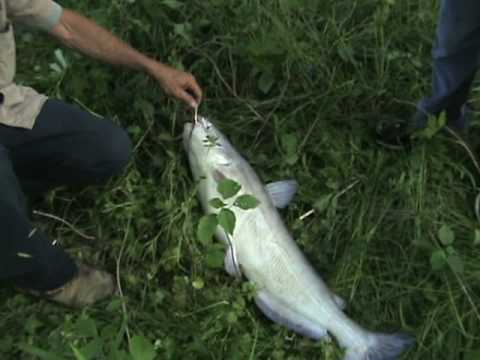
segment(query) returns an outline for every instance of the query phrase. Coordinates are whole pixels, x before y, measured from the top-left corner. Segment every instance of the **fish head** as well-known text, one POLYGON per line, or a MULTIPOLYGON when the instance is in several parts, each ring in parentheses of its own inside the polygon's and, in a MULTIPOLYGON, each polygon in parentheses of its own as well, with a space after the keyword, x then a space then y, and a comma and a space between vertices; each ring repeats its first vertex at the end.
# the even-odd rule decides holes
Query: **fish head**
POLYGON ((229 168, 238 156, 236 151, 226 137, 206 118, 199 116, 197 123, 186 123, 184 127, 183 140, 185 149, 189 157, 192 167, 200 167, 203 174, 211 174, 220 173, 226 176, 229 168))

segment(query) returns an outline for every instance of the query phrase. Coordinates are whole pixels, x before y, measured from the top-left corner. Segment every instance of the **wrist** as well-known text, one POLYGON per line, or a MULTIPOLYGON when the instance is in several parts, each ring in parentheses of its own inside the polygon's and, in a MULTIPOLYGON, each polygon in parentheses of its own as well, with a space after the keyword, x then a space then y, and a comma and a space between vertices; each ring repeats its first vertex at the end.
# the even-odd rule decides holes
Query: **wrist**
POLYGON ((149 75, 157 78, 162 76, 162 75, 166 70, 166 66, 163 64, 155 60, 147 57, 142 65, 143 71, 149 75))

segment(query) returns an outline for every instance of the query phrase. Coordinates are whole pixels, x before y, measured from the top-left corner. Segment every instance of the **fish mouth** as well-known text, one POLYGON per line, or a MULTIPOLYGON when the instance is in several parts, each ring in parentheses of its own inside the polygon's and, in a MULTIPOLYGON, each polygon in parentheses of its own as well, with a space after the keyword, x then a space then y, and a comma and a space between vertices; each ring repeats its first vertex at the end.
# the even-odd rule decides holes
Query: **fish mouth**
POLYGON ((190 150, 193 133, 196 129, 202 129, 206 134, 212 125, 211 124, 207 118, 200 116, 198 116, 195 122, 186 122, 184 126, 183 135, 184 148, 188 151, 190 150))
POLYGON ((194 124, 194 126, 199 126, 207 130, 210 128, 210 123, 205 117, 199 116, 198 115, 197 120, 194 124))

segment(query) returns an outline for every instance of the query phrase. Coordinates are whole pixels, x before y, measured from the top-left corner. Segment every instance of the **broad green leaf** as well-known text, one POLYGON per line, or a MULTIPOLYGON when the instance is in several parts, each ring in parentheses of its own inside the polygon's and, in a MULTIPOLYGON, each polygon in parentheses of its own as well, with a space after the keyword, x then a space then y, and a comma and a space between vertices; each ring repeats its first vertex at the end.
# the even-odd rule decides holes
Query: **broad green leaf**
POLYGON ((132 125, 134 126, 129 126, 127 129, 130 134, 135 137, 142 135, 142 131, 141 127, 140 127, 136 125, 132 125))
POLYGON ((258 88, 263 92, 261 93, 267 94, 271 89, 275 82, 275 79, 271 71, 263 71, 258 81, 258 88))
POLYGON ((192 30, 192 26, 189 22, 185 23, 176 24, 173 26, 174 30, 174 33, 182 37, 186 40, 187 44, 192 42, 192 36, 191 34, 192 30))
POLYGON ((218 269, 223 267, 225 254, 223 250, 216 248, 210 248, 206 255, 205 262, 208 267, 214 269, 218 269))
POLYGON ((133 358, 133 360, 152 360, 155 358, 156 352, 154 347, 152 343, 147 339, 143 336, 136 335, 132 338, 130 351, 133 358))
POLYGON ((455 273, 459 274, 463 273, 464 269, 464 265, 462 260, 460 256, 457 254, 452 254, 447 257, 447 262, 448 264, 455 273))
POLYGON ((38 319, 35 314, 33 314, 24 322, 23 326, 26 331, 30 334, 35 334, 38 328, 42 327, 44 324, 40 321, 38 319))
POLYGON ((206 215, 201 218, 197 230, 197 236, 200 242, 204 244, 208 244, 210 242, 218 224, 217 215, 213 214, 209 214, 211 215, 206 215))
POLYGON ((430 260, 431 265, 433 270, 437 271, 438 270, 442 269, 446 264, 446 260, 447 260, 444 250, 440 249, 432 253, 430 260))
POLYGON ((218 222, 228 234, 233 234, 236 222, 235 214, 230 210, 226 208, 223 208, 218 214, 218 222))
POLYGON ((85 316, 82 316, 76 323, 76 331, 78 335, 86 337, 98 337, 98 332, 96 324, 94 320, 85 316))
POLYGON ((438 232, 438 235, 439 239, 443 245, 450 245, 454 243, 455 237, 454 233, 448 225, 443 225, 438 232))
POLYGON ((292 133, 286 133, 281 136, 281 141, 282 145, 285 150, 286 154, 289 156, 295 155, 297 152, 298 143, 298 139, 296 135, 292 133))
POLYGON ((83 356, 87 358, 88 359, 92 359, 101 358, 103 353, 104 341, 101 337, 97 337, 81 348, 79 350, 83 356))
POLYGON ((238 183, 230 179, 224 179, 219 182, 217 187, 217 191, 220 193, 224 200, 232 197, 234 196, 240 191, 241 187, 238 183))
POLYGON ((218 209, 224 207, 226 204, 219 198, 214 198, 209 201, 210 206, 211 206, 218 209))
POLYGON ((122 305, 122 299, 120 298, 113 298, 109 303, 106 308, 108 312, 116 312, 120 310, 122 305))
POLYGON ((227 319, 227 323, 232 324, 236 323, 238 320, 238 316, 235 312, 231 311, 230 311, 227 316, 226 321, 227 319))
POLYGON ((258 206, 260 202, 253 196, 248 194, 244 194, 239 196, 235 199, 234 205, 244 210, 252 209, 258 206))
POLYGON ((298 155, 295 154, 293 155, 288 156, 285 158, 285 162, 289 165, 293 165, 297 162, 299 158, 298 155))

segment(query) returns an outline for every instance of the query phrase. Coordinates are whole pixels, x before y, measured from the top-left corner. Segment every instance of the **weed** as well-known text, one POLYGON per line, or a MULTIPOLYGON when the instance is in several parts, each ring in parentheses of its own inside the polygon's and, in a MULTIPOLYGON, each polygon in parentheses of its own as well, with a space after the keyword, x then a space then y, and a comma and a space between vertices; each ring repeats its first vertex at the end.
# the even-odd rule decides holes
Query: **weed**
MULTIPOLYGON (((405 0, 259 1, 100 0, 95 2, 66 0, 61 4, 81 11, 147 53, 195 74, 208 95, 199 112, 219 120, 216 124, 244 154, 265 182, 294 177, 300 184, 299 196, 282 215, 307 257, 333 290, 347 299, 349 315, 367 328, 389 331, 400 327, 416 335, 417 345, 404 359, 479 359, 479 335, 480 267, 479 226, 473 212, 473 200, 479 189, 478 175, 464 151, 441 132, 425 137, 410 154, 386 152, 375 145, 371 135, 376 121, 384 115, 408 116, 415 101, 430 89, 430 51, 438 2, 405 0)), ((34 215, 34 221, 78 258, 101 265, 118 276, 124 295, 78 313, 16 293, 8 286, 0 288, 1 359, 341 359, 337 345, 313 342, 268 321, 251 303, 252 289, 240 285, 222 271, 224 250, 220 243, 205 247, 197 241, 196 229, 202 214, 179 138, 183 121, 187 118, 181 105, 166 98, 157 85, 145 75, 114 69, 64 49, 60 50, 49 38, 26 31, 18 33, 19 70, 18 81, 112 119, 127 128, 135 145, 135 157, 125 173, 105 186, 78 190, 60 189, 50 193, 40 210, 66 220, 69 224, 34 215), (71 228, 96 237, 87 241, 71 228)), ((478 130, 478 120, 473 121, 473 131, 478 130)))

